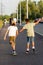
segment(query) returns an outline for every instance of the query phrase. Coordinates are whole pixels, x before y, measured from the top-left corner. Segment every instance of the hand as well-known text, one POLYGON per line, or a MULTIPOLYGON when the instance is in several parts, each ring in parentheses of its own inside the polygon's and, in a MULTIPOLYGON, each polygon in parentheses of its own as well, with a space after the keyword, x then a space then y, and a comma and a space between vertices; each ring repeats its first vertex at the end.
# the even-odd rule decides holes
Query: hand
POLYGON ((21 33, 23 30, 22 28, 19 32, 21 33))
POLYGON ((22 30, 18 31, 21 32, 21 31, 22 30))
POLYGON ((39 23, 41 20, 41 18, 39 18, 39 23))

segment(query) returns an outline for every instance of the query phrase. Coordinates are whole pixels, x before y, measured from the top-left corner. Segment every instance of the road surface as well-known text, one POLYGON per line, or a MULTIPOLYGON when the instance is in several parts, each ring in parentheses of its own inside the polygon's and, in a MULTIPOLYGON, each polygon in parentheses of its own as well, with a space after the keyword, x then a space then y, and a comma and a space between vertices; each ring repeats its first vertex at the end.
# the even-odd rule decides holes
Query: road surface
POLYGON ((35 32, 43 36, 43 23, 39 23, 39 24, 35 26, 35 32))
MULTIPOLYGON (((11 55, 12 48, 11 47, 9 43, 8 36, 6 41, 3 40, 3 38, 4 34, 6 30, 6 26, 5 29, 4 27, 0 33, 0 65, 43 65, 43 36, 40 35, 35 33, 35 42, 36 50, 36 54, 34 54, 32 53, 32 49, 30 45, 30 52, 27 56, 27 54, 25 54, 26 48, 26 42, 27 44, 26 35, 26 31, 24 31, 18 35, 18 36, 16 40, 16 46, 17 56, 15 56, 11 55)), ((19 30, 21 28, 19 25, 19 30)))

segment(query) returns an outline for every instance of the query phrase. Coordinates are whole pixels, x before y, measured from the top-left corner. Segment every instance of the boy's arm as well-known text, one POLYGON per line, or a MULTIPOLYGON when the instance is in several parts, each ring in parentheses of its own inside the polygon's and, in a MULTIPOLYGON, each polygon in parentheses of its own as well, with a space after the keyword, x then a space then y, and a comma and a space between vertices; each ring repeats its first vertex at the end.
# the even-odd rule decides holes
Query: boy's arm
POLYGON ((35 24, 36 25, 41 21, 41 17, 35 24))
POLYGON ((8 30, 7 30, 4 37, 4 40, 6 40, 6 37, 8 33, 8 30))
POLYGON ((16 36, 18 36, 18 29, 16 32, 16 36))
POLYGON ((19 32, 21 32, 25 29, 23 27, 19 32))

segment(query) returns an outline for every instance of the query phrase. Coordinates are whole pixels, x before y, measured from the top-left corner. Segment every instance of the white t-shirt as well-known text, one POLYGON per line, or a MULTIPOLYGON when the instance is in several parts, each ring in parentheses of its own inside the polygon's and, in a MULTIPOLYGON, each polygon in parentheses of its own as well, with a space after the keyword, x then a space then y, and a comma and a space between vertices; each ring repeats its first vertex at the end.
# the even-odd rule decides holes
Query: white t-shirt
POLYGON ((8 32, 8 36, 16 36, 16 31, 18 30, 17 26, 9 26, 8 28, 9 34, 8 32))

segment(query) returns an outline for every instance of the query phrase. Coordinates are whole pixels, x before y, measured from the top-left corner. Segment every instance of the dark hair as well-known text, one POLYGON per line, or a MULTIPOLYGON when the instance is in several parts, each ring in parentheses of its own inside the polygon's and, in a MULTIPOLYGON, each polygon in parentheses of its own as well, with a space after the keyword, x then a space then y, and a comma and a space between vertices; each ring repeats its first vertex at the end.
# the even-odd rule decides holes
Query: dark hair
POLYGON ((10 25, 15 26, 14 22, 13 24, 10 25))
POLYGON ((25 19, 26 22, 29 22, 29 19, 25 19))

